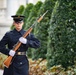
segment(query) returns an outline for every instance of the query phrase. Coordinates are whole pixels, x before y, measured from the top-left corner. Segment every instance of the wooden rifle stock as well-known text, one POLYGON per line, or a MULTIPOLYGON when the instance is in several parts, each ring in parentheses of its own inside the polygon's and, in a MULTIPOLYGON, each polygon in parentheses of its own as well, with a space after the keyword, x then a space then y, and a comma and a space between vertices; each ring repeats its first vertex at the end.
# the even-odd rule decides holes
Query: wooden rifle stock
MULTIPOLYGON (((8 56, 4 62, 4 66, 8 68, 9 68, 9 67, 12 62, 11 62, 13 57, 12 56, 8 56)), ((29 35, 32 30, 35 24, 35 22, 24 34, 22 37, 26 38, 28 35, 28 33, 29 35)), ((15 46, 14 46, 13 50, 16 52, 20 46, 21 44, 21 42, 19 40, 15 46)), ((44 16, 48 11, 46 11, 37 21, 38 23, 42 20, 44 16)))

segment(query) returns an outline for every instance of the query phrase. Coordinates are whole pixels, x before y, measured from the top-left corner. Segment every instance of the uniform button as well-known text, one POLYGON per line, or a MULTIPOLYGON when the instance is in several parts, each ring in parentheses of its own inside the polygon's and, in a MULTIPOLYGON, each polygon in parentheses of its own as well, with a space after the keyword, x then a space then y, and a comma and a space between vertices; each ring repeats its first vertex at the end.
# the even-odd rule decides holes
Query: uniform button
POLYGON ((22 64, 22 62, 19 63, 22 64))

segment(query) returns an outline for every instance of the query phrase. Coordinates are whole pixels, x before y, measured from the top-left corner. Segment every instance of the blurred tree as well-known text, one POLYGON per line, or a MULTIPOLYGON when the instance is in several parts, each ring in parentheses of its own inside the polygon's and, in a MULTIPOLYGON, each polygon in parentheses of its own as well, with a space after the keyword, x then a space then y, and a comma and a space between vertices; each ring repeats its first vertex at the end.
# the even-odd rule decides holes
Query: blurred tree
POLYGON ((38 1, 33 7, 31 10, 31 11, 28 17, 26 22, 26 26, 25 29, 27 29, 33 24, 37 17, 38 12, 40 8, 43 3, 40 1, 38 1))
POLYGON ((24 21, 23 30, 26 26, 27 28, 26 23, 26 22, 28 18, 32 8, 33 8, 34 5, 32 3, 28 3, 30 4, 27 4, 23 13, 23 14, 25 17, 24 21))
POLYGON ((23 13, 25 9, 24 5, 20 5, 19 9, 17 10, 16 15, 23 15, 23 13))
POLYGON ((63 67, 68 68, 66 67, 74 65, 74 60, 76 57, 76 1, 74 0, 58 0, 56 3, 54 8, 52 14, 50 21, 50 26, 48 30, 49 35, 48 40, 48 44, 47 49, 48 47, 47 51, 48 49, 47 53, 48 67, 49 68, 55 65, 60 65, 60 63, 63 67))
POLYGON ((48 34, 47 30, 49 26, 49 22, 53 8, 55 4, 55 1, 57 0, 45 0, 44 4, 40 7, 40 9, 38 13, 38 16, 42 16, 40 15, 42 14, 48 10, 48 12, 40 23, 35 27, 34 32, 36 36, 40 41, 41 43, 41 47, 37 50, 33 50, 32 55, 33 60, 34 59, 43 58, 45 59, 46 58, 47 48, 47 38, 48 34))

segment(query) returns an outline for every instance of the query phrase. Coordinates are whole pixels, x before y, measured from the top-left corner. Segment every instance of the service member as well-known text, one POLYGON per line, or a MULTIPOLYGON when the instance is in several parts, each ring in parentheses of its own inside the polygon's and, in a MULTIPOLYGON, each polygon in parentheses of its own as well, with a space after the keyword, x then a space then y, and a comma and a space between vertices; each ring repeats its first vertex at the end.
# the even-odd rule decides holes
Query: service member
POLYGON ((13 61, 11 65, 10 64, 9 68, 5 67, 4 70, 4 71, 3 75, 29 75, 29 63, 26 55, 26 51, 27 51, 29 47, 34 48, 39 48, 40 46, 40 41, 31 33, 25 38, 22 37, 23 35, 26 31, 23 30, 22 27, 24 23, 24 18, 26 17, 19 15, 12 15, 14 16, 10 16, 12 17, 14 22, 13 21, 14 29, 8 32, 6 32, 6 33, 3 37, 0 42, 0 52, 4 54, 10 56, 8 55, 13 56, 13 61), (13 49, 13 46, 19 41, 22 43, 20 47, 18 49, 16 53, 13 49))

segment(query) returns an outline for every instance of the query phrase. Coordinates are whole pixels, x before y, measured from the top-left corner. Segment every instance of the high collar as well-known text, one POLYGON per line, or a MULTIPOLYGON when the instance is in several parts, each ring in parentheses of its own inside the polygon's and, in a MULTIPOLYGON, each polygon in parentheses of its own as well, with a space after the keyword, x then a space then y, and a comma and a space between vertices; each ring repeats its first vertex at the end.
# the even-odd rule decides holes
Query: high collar
POLYGON ((14 31, 15 32, 17 32, 21 34, 22 35, 23 35, 25 31, 22 29, 19 31, 18 32, 15 28, 14 31))

